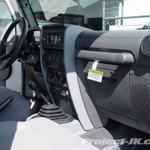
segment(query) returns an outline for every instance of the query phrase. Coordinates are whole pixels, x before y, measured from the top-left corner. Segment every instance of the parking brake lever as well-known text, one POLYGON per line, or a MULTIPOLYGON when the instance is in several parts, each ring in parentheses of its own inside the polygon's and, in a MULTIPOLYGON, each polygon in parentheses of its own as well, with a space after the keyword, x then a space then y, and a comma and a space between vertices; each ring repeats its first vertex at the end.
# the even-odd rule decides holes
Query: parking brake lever
POLYGON ((14 97, 13 96, 9 96, 11 97, 8 97, 1 102, 0 105, 0 113, 2 111, 13 101, 14 97))
POLYGON ((52 104, 47 100, 47 99, 41 92, 38 86, 35 82, 31 81, 32 82, 28 82, 30 83, 28 84, 30 88, 31 89, 40 94, 40 95, 46 103, 48 105, 52 104))

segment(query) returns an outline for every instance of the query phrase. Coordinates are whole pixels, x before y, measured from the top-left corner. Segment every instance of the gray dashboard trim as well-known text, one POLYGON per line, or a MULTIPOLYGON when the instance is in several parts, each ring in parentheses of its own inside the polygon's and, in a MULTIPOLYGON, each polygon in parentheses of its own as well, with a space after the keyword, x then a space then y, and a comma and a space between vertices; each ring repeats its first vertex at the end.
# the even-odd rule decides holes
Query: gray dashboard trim
POLYGON ((83 101, 80 91, 79 85, 78 82, 77 74, 76 73, 75 58, 74 54, 75 44, 76 39, 79 34, 80 33, 85 30, 84 28, 75 26, 69 26, 66 30, 65 34, 64 51, 64 59, 66 74, 67 81, 71 96, 71 97, 81 124, 85 130, 88 130, 93 128, 93 126, 90 119, 88 115, 85 107, 83 101))
POLYGON ((105 117, 100 114, 98 114, 98 113, 91 98, 89 94, 89 90, 92 90, 90 89, 88 90, 86 82, 85 71, 85 66, 84 62, 86 62, 82 59, 76 59, 76 66, 78 78, 78 82, 80 87, 81 94, 83 98, 84 104, 86 108, 87 112, 94 127, 95 128, 99 128, 106 125, 108 121, 108 118, 105 117))
POLYGON ((130 53, 125 52, 121 53, 106 52, 94 51, 80 50, 75 52, 76 56, 76 57, 84 59, 95 60, 99 60, 105 62, 115 63, 124 64, 133 64, 135 62, 134 59, 133 55, 130 53))

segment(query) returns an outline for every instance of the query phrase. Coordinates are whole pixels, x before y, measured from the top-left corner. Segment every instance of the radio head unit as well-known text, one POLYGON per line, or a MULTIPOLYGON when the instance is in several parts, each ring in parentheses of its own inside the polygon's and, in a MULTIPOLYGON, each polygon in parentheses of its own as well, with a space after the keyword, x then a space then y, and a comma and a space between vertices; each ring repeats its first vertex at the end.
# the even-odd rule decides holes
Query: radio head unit
POLYGON ((55 49, 55 48, 59 49, 63 49, 63 43, 64 29, 58 29, 54 28, 56 29, 45 29, 43 32, 43 37, 42 42, 43 48, 50 49, 55 49))

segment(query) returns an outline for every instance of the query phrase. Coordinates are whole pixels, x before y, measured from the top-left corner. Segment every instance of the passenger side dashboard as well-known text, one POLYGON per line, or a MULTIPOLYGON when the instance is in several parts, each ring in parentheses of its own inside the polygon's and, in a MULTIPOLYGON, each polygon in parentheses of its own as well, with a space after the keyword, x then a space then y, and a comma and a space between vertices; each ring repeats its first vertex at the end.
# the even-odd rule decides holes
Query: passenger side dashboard
POLYGON ((77 73, 80 79, 79 84, 83 84, 84 83, 86 91, 82 89, 80 90, 84 98, 87 93, 95 105, 100 115, 110 118, 117 121, 128 125, 145 132, 150 133, 149 127, 150 121, 149 113, 150 109, 148 106, 150 103, 150 99, 149 95, 150 91, 149 84, 150 86, 150 59, 149 55, 150 50, 149 31, 110 31, 106 32, 100 31, 83 31, 78 37, 76 41, 75 50, 77 73), (98 72, 99 71, 103 72, 103 77, 102 82, 97 82, 87 79, 89 69, 93 68, 94 62, 98 62, 95 68, 98 72))

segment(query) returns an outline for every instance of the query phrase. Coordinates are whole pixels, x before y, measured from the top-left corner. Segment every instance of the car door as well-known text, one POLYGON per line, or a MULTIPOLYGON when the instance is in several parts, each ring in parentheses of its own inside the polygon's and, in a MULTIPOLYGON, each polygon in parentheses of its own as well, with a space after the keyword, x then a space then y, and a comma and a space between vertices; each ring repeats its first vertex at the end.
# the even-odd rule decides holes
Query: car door
MULTIPOLYGON (((0 11, 1 9, 0 14, 0 41, 1 41, 10 23, 12 22, 12 18, 10 14, 9 10, 5 2, 4 1, 0 1, 0 11)), ((8 68, 0 71, 0 84, 1 86, 5 86, 6 84, 6 82, 5 82, 9 77, 11 73, 11 67, 8 68)), ((11 37, 13 34, 12 32, 11 37)))
MULTIPOLYGON (((21 92, 21 65, 17 62, 16 61, 13 65, 6 69, 2 70, 0 70, 0 86, 5 86, 9 88, 18 92, 21 92)), ((0 43, 5 33, 10 25, 16 17, 16 13, 13 8, 11 3, 8 1, 0 0, 0 32, 0 43)), ((18 34, 16 27, 10 34, 7 40, 8 41, 16 34, 18 34)))

